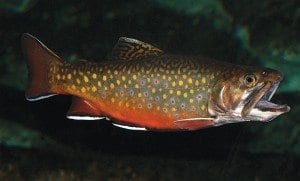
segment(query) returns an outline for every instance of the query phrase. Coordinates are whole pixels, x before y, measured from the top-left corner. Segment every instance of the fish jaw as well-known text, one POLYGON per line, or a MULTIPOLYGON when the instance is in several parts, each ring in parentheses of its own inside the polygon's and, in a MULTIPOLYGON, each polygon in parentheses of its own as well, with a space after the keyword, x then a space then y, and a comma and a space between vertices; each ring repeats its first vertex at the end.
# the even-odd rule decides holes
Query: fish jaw
POLYGON ((255 105, 253 107, 248 113, 247 115, 244 115, 244 119, 248 120, 261 121, 265 122, 270 121, 280 115, 284 113, 289 112, 290 108, 287 104, 281 105, 277 104, 270 102, 270 101, 277 89, 279 85, 280 81, 278 81, 270 85, 266 88, 262 88, 263 91, 261 91, 262 96, 258 96, 260 98, 255 101, 255 105))
POLYGON ((226 97, 230 96, 235 97, 234 92, 230 91, 229 86, 223 83, 220 87, 221 87, 218 92, 219 96, 213 96, 219 99, 215 100, 211 98, 209 108, 209 114, 216 116, 215 123, 217 126, 229 123, 232 123, 248 121, 258 121, 265 122, 270 121, 280 115, 284 113, 289 112, 290 108, 287 104, 281 105, 270 102, 271 99, 275 93, 283 77, 281 73, 277 71, 273 70, 269 70, 268 75, 265 79, 265 81, 261 82, 254 87, 250 89, 245 90, 239 94, 238 99, 236 106, 233 105, 234 102, 226 102, 226 97))

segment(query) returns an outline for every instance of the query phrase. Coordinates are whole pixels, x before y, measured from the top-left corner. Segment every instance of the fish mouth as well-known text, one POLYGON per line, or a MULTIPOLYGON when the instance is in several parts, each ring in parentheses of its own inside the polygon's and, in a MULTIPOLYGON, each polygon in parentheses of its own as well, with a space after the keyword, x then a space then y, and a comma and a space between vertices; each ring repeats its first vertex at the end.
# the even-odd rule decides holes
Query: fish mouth
POLYGON ((267 121, 271 119, 271 117, 274 117, 287 112, 291 109, 290 108, 289 106, 285 104, 283 105, 277 104, 270 102, 271 99, 275 93, 280 83, 280 81, 275 81, 277 82, 268 82, 263 85, 260 86, 254 90, 253 91, 248 97, 245 101, 244 107, 241 114, 244 118, 248 116, 253 117, 260 118, 259 120, 263 121, 267 121), (265 114, 267 114, 268 118, 267 119, 265 114), (252 110, 256 110, 256 112, 254 111, 252 110))

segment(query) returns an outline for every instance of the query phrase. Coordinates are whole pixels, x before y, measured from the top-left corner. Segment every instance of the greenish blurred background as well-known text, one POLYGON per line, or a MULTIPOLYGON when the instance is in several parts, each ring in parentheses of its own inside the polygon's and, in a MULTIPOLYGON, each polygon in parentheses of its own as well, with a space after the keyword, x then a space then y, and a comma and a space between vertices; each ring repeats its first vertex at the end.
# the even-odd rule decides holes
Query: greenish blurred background
POLYGON ((300 2, 296 0, 238 0, 147 0, 143 1, 135 0, 128 1, 116 0, 93 0, 87 1, 77 0, 53 1, 29 0, 0 0, 0 171, 0 180, 174 180, 296 180, 300 178, 300 122, 298 117, 300 112, 300 2), (134 132, 112 127, 108 121, 75 121, 66 119, 65 114, 70 104, 70 96, 57 96, 43 101, 27 103, 23 95, 27 80, 27 71, 26 64, 21 52, 20 37, 25 31, 37 37, 63 58, 72 61, 82 58, 101 62, 105 59, 120 36, 132 37, 155 45, 170 53, 201 55, 235 63, 268 67, 280 70, 285 76, 276 95, 271 99, 278 103, 286 103, 291 106, 291 111, 268 123, 257 123, 253 122, 234 124, 192 132, 168 133, 158 132, 134 132))

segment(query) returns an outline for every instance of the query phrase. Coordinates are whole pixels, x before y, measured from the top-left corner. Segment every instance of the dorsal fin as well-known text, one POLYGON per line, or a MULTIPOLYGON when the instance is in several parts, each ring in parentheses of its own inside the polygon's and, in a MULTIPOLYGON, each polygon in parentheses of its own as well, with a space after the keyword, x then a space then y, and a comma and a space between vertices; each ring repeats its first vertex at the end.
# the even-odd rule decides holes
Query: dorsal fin
POLYGON ((72 103, 67 114, 67 118, 71 119, 80 120, 93 120, 102 119, 106 117, 90 102, 86 100, 79 97, 74 96, 72 100, 72 103))
POLYGON ((163 51, 156 47, 150 44, 134 39, 123 37, 121 37, 115 46, 112 51, 112 59, 115 60, 119 60, 126 61, 142 59, 154 57, 158 56, 164 53, 163 51))

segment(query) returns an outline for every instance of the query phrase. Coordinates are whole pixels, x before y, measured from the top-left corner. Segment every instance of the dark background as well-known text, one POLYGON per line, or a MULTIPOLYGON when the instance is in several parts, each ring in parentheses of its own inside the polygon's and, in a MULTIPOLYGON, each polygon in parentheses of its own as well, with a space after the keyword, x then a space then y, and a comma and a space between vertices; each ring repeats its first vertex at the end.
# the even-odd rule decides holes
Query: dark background
POLYGON ((300 175, 300 125, 297 117, 299 112, 299 76, 300 66, 299 57, 300 53, 299 36, 299 3, 295 0, 236 1, 228 0, 173 0, 123 1, 119 0, 87 1, 72 0, 58 1, 19 0, 10 1, 0 0, 0 170, 0 180, 48 179, 83 180, 126 180, 273 180, 296 180, 300 175), (142 132, 125 130, 114 127, 107 121, 75 121, 64 118, 71 101, 69 96, 59 96, 36 102, 27 102, 24 97, 27 78, 26 62, 21 53, 20 37, 25 31, 37 37, 51 49, 66 60, 75 61, 80 58, 99 62, 105 60, 119 37, 123 36, 135 38, 155 45, 168 52, 179 54, 187 54, 202 55, 233 63, 270 67, 282 71, 286 76, 278 92, 272 100, 277 103, 288 103, 292 108, 291 112, 281 116, 268 124, 253 122, 225 125, 220 127, 205 129, 194 132, 142 132))

